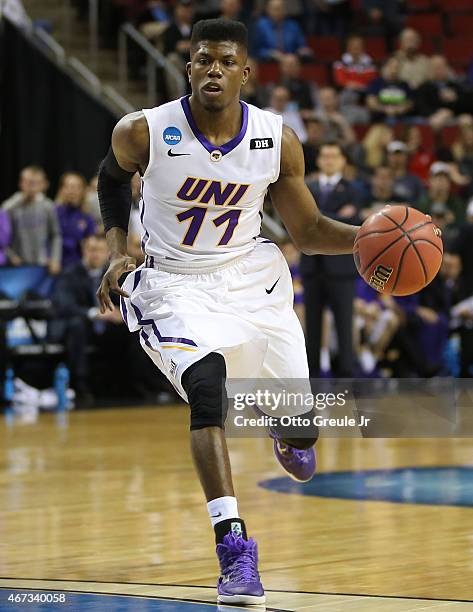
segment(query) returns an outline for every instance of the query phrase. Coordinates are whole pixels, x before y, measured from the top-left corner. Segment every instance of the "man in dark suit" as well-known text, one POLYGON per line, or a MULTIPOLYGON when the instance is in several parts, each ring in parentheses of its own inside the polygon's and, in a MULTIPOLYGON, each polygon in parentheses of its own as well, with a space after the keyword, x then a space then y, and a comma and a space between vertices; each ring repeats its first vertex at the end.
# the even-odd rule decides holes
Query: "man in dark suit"
POLYGON ((49 325, 49 341, 64 343, 67 356, 67 363, 71 373, 71 383, 76 392, 77 402, 84 406, 90 405, 94 398, 93 394, 107 397, 120 396, 139 398, 154 402, 164 401, 164 394, 168 394, 169 386, 161 375, 157 374, 153 363, 141 349, 138 333, 130 334, 122 318, 118 304, 118 296, 111 296, 115 305, 114 310, 100 314, 96 294, 108 264, 108 252, 105 236, 91 236, 82 242, 83 257, 81 263, 71 266, 60 275, 54 288, 53 301, 56 318, 49 325), (90 347, 94 348, 92 369, 90 366, 90 347))
MULTIPOLYGON (((338 342, 338 358, 333 371, 338 377, 351 377, 353 373, 353 338, 352 331, 353 301, 355 293, 355 281, 357 274, 352 255, 341 255, 333 256, 317 255, 313 256, 301 255, 300 271, 303 279, 306 317, 306 337, 310 376, 315 377, 320 376, 320 358, 322 327, 322 315, 325 307, 330 307, 334 316, 338 342)), ((320 173, 318 179, 308 184, 310 190, 323 214, 339 221, 355 225, 359 224, 359 204, 352 186, 342 176, 347 160, 342 148, 336 141, 321 145, 317 161, 320 173)))
POLYGON ((91 236, 82 242, 83 257, 82 262, 69 267, 59 277, 54 288, 53 301, 56 318, 49 325, 49 339, 53 342, 63 342, 66 349, 68 365, 71 372, 71 381, 79 399, 90 399, 88 346, 93 345, 111 346, 117 341, 111 342, 112 338, 128 343, 127 333, 118 307, 101 315, 99 310, 95 294, 99 286, 108 262, 106 239, 98 236, 91 236))

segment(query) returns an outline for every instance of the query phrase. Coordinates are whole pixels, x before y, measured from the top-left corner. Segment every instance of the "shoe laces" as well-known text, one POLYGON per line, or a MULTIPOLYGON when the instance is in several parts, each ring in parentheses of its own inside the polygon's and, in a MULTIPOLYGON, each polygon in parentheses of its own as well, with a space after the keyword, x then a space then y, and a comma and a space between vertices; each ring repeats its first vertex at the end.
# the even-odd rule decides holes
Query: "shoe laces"
MULTIPOLYGON (((237 549, 226 545, 227 550, 222 554, 221 561, 222 566, 226 569, 221 571, 233 582, 238 582, 247 583, 259 581, 259 574, 257 568, 257 554, 255 549, 255 545, 253 541, 246 542, 240 537, 242 545, 244 543, 245 547, 240 545, 237 549)), ((240 544, 239 541, 234 543, 240 544)))

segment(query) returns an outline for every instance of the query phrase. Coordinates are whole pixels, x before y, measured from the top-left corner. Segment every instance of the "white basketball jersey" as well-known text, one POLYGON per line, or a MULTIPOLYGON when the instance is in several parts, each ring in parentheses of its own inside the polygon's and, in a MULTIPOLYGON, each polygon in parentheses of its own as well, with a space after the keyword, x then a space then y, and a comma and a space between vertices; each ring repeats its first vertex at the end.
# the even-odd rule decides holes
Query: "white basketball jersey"
POLYGON ((142 179, 141 216, 144 232, 142 244, 145 254, 154 262, 179 261, 186 266, 203 268, 223 264, 251 251, 260 232, 262 207, 269 184, 279 179, 282 127, 281 117, 242 102, 242 125, 239 134, 225 145, 213 146, 199 130, 192 116, 188 96, 155 108, 143 110, 148 124, 150 139, 150 154, 148 167, 142 179))

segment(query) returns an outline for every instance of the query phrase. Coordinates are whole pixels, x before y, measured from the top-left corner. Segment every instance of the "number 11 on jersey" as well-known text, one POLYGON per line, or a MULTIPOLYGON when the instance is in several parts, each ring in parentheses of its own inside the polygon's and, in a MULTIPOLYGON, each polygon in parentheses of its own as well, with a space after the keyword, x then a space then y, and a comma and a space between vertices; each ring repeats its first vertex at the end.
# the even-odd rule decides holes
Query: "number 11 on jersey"
MULTIPOLYGON (((203 224, 208 209, 203 207, 194 206, 176 215, 179 222, 190 221, 189 226, 182 242, 182 245, 193 246, 200 230, 203 224)), ((241 211, 233 209, 227 211, 212 221, 216 228, 217 228, 227 223, 225 230, 216 246, 224 246, 228 244, 231 239, 238 224, 241 211)))

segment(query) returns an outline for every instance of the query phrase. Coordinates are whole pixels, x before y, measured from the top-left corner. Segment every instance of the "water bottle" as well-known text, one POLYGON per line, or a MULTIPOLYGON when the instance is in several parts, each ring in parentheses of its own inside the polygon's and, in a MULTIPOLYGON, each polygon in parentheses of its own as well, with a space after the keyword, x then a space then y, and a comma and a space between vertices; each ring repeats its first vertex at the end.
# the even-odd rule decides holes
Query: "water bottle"
POLYGON ((57 411, 61 412, 66 410, 67 400, 66 392, 68 388, 69 382, 69 371, 67 367, 61 362, 57 367, 55 371, 54 382, 54 387, 57 397, 57 411))
POLYGON ((449 339, 447 344, 445 348, 444 358, 444 362, 449 375, 457 378, 460 374, 460 353, 461 349, 460 342, 460 338, 458 334, 453 334, 449 339))
POLYGON ((14 397, 14 372, 11 367, 6 370, 5 374, 4 389, 4 398, 7 404, 12 404, 14 397))

